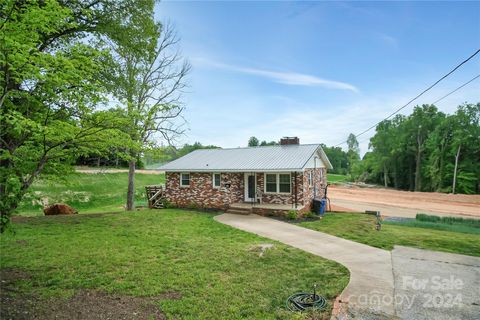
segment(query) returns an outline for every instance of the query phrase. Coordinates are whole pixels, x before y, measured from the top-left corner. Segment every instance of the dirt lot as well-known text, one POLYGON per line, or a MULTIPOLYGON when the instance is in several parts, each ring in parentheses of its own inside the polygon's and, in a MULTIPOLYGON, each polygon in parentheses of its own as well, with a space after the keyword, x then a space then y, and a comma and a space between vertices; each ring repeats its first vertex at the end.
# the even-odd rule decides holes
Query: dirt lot
POLYGON ((33 319, 37 320, 50 319, 91 319, 96 320, 119 319, 149 319, 162 320, 166 318, 156 304, 160 300, 181 298, 179 293, 168 293, 164 295, 155 297, 136 297, 114 294, 109 294, 96 290, 77 290, 73 296, 67 299, 61 298, 54 298, 46 299, 31 293, 27 293, 17 288, 17 283, 23 281, 32 281, 32 276, 26 271, 13 268, 0 270, 0 319, 33 319))
POLYGON ((458 195, 429 192, 414 192, 377 188, 363 188, 351 186, 333 186, 329 186, 328 193, 332 206, 332 210, 345 211, 360 211, 369 210, 380 211, 384 216, 415 217, 416 213, 422 213, 433 214, 443 216, 458 216, 480 218, 480 195, 458 195))

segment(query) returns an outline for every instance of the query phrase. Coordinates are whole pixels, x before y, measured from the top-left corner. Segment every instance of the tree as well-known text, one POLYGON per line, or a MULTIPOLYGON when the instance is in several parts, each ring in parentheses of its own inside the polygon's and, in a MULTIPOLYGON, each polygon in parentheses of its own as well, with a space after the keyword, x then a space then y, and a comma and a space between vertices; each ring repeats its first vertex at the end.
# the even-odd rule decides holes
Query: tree
POLYGON ((353 133, 350 133, 347 139, 347 141, 348 151, 358 155, 358 158, 360 153, 359 145, 358 141, 356 137, 353 133))
POLYGON ((328 171, 335 174, 343 174, 343 175, 348 173, 350 169, 349 164, 348 154, 343 150, 339 147, 328 147, 321 143, 322 150, 323 149, 331 163, 334 169, 328 171))
POLYGON ((260 146, 270 146, 279 145, 279 143, 275 141, 272 141, 268 142, 264 140, 262 140, 262 143, 261 141, 260 146))
POLYGON ((155 140, 160 137, 170 144, 175 137, 183 133, 183 124, 179 120, 184 109, 181 102, 181 97, 186 84, 186 77, 190 70, 190 64, 181 57, 178 47, 179 40, 171 26, 153 22, 153 10, 154 2, 152 0, 143 2, 148 3, 142 12, 142 16, 132 17, 132 22, 141 32, 142 36, 132 43, 130 37, 129 30, 120 29, 116 36, 106 43, 114 50, 114 57, 117 62, 115 68, 106 77, 112 86, 114 96, 118 99, 129 121, 126 131, 136 146, 129 149, 130 160, 129 165, 127 201, 127 210, 134 210, 134 179, 136 162, 142 152, 155 144, 155 140))
POLYGON ((250 147, 259 146, 259 140, 254 136, 252 136, 248 141, 248 146, 250 147))
POLYGON ((454 158, 454 162, 452 186, 452 193, 456 192, 458 170, 460 166, 464 167, 464 171, 462 177, 463 183, 462 188, 465 193, 472 193, 478 185, 479 172, 478 167, 478 159, 480 159, 480 148, 479 144, 480 138, 480 103, 475 104, 477 105, 467 104, 460 106, 455 114, 455 123, 452 135, 451 152, 455 154, 454 158), (460 164, 460 160, 462 155, 464 156, 466 161, 461 165, 460 164), (475 180, 477 180, 477 186, 475 186, 475 180))
POLYGON ((95 151, 102 152, 114 145, 128 145, 127 137, 118 129, 123 123, 116 113, 97 109, 105 100, 106 88, 98 81, 107 66, 109 53, 97 46, 94 40, 96 35, 109 36, 112 24, 122 24, 130 15, 135 14, 134 1, 53 1, 21 1, 7 0, 0 3, 0 124, 2 129, 0 133, 0 231, 4 232, 10 216, 32 184, 41 174, 54 173, 61 175, 71 169, 71 163, 80 155, 95 151))
MULTIPOLYGON (((359 144, 356 137, 353 133, 350 133, 347 139, 347 143, 348 149, 347 154, 349 162, 348 167, 349 165, 350 173, 351 175, 351 169, 360 159, 360 155, 359 144)), ((350 178, 353 178, 353 174, 352 177, 350 178)))

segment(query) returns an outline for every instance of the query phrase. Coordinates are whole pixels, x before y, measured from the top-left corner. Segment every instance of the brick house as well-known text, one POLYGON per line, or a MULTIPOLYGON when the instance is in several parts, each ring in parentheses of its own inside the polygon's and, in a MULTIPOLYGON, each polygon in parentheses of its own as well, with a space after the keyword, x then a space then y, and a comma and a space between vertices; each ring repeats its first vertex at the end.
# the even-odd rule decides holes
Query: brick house
POLYGON ((289 210, 296 210, 301 213, 310 211, 313 199, 322 197, 327 180, 327 169, 332 169, 330 162, 319 144, 299 144, 298 138, 281 138, 281 144, 274 146, 222 149, 203 149, 194 151, 161 167, 166 172, 165 199, 178 207, 190 207, 213 208, 239 213, 252 212, 265 215, 276 214, 280 215, 289 210))

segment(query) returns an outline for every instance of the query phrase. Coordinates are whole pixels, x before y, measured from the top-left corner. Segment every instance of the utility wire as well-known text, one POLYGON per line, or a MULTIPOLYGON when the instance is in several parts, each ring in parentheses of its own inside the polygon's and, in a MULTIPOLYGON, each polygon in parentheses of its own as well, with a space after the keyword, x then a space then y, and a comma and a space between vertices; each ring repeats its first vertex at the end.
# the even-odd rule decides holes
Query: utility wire
MULTIPOLYGON (((355 136, 356 138, 364 134, 374 128, 383 121, 387 120, 399 112, 428 91, 430 90, 440 82, 449 76, 479 53, 480 53, 480 49, 473 53, 473 54, 463 61, 450 71, 438 80, 409 101, 404 105, 388 116, 355 136)), ((348 141, 344 141, 334 146, 335 147, 340 146, 348 141)), ((472 79, 468 83, 464 84, 466 85, 476 79, 472 79)), ((453 93, 454 92, 450 92, 447 96, 453 93)), ((455 89, 458 90, 462 87, 455 89)), ((444 98, 443 96, 439 101, 444 98)))
POLYGON ((435 104, 449 96, 472 82, 477 79, 480 78, 480 74, 479 74, 467 82, 460 86, 454 90, 445 95, 432 103, 433 104, 435 104))

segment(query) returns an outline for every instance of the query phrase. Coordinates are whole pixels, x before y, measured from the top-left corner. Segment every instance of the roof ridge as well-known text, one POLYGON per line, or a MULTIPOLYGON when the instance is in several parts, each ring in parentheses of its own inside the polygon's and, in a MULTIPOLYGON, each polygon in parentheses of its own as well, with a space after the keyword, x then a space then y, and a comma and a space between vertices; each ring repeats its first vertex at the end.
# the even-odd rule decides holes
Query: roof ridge
POLYGON ((315 145, 319 146, 322 144, 320 143, 311 143, 307 144, 297 144, 283 145, 279 145, 259 146, 241 147, 237 147, 221 148, 223 147, 217 148, 207 148, 197 149, 193 151, 206 150, 230 150, 249 149, 269 148, 276 147, 285 147, 304 146, 311 146, 315 145))

